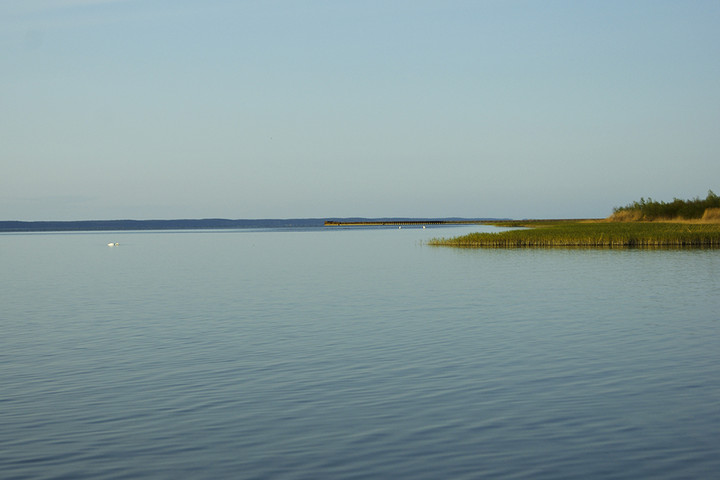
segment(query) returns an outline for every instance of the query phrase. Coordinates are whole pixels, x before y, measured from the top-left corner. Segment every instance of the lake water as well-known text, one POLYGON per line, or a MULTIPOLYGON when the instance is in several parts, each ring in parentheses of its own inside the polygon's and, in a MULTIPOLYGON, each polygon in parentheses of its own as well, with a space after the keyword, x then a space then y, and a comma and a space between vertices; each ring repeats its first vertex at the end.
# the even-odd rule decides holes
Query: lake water
POLYGON ((427 239, 492 228, 475 226, 437 228, 297 229, 163 232, 113 232, 0 235, 0 478, 9 479, 269 478, 274 479, 407 478, 417 479, 464 478, 711 478, 720 473, 720 250, 454 249, 423 245, 427 239))

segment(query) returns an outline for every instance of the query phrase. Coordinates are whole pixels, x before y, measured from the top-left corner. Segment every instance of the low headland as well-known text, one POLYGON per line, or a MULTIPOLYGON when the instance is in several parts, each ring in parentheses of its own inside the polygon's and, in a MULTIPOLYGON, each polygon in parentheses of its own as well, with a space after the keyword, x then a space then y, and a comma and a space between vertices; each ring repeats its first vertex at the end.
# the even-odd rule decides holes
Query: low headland
POLYGON ((627 206, 615 208, 612 215, 605 219, 536 220, 484 222, 492 225, 519 228, 495 233, 475 233, 453 238, 439 238, 428 241, 428 245, 472 248, 491 247, 500 248, 533 247, 656 248, 720 248, 720 198, 711 191, 705 199, 680 200, 676 199, 669 203, 643 199, 627 206))
POLYGON ((450 218, 446 219, 384 219, 374 220, 370 219, 350 220, 328 220, 324 222, 324 226, 338 226, 342 227, 353 226, 403 226, 407 225, 412 226, 443 225, 486 224, 490 219, 465 219, 450 218))

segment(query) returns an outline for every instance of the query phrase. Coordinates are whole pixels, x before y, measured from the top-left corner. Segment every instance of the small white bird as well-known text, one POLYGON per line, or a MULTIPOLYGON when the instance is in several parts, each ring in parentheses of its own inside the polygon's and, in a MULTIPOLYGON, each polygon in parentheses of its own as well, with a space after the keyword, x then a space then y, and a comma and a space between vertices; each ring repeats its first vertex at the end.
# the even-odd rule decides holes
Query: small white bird
POLYGON ((118 246, 119 244, 118 242, 112 243, 113 242, 109 243, 108 244, 109 247, 118 246))

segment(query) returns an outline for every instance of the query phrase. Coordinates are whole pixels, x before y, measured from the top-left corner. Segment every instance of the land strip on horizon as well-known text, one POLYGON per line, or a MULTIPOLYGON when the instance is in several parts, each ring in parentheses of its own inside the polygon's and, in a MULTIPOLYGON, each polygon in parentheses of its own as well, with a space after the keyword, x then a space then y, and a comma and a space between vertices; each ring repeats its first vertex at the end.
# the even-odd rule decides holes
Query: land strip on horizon
POLYGON ((279 228, 305 228, 331 226, 392 225, 415 224, 419 225, 458 224, 479 224, 488 222, 508 220, 487 218, 470 219, 449 217, 427 219, 403 217, 373 218, 350 217, 346 218, 336 218, 332 220, 325 218, 271 219, 225 219, 217 218, 195 219, 155 220, 90 220, 68 221, 0 221, 0 232, 53 232, 76 231, 121 231, 166 230, 216 229, 279 228))

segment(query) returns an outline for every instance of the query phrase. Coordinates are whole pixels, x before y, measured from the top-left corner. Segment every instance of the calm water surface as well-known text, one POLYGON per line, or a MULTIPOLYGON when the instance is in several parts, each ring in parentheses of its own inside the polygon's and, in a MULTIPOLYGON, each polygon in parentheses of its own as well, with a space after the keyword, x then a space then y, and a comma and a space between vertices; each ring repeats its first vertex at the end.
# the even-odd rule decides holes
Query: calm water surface
POLYGON ((431 229, 293 230, 0 234, 0 469, 2 478, 259 478, 711 478, 720 472, 720 250, 459 250, 422 245, 430 237, 459 235, 479 227, 431 229))

